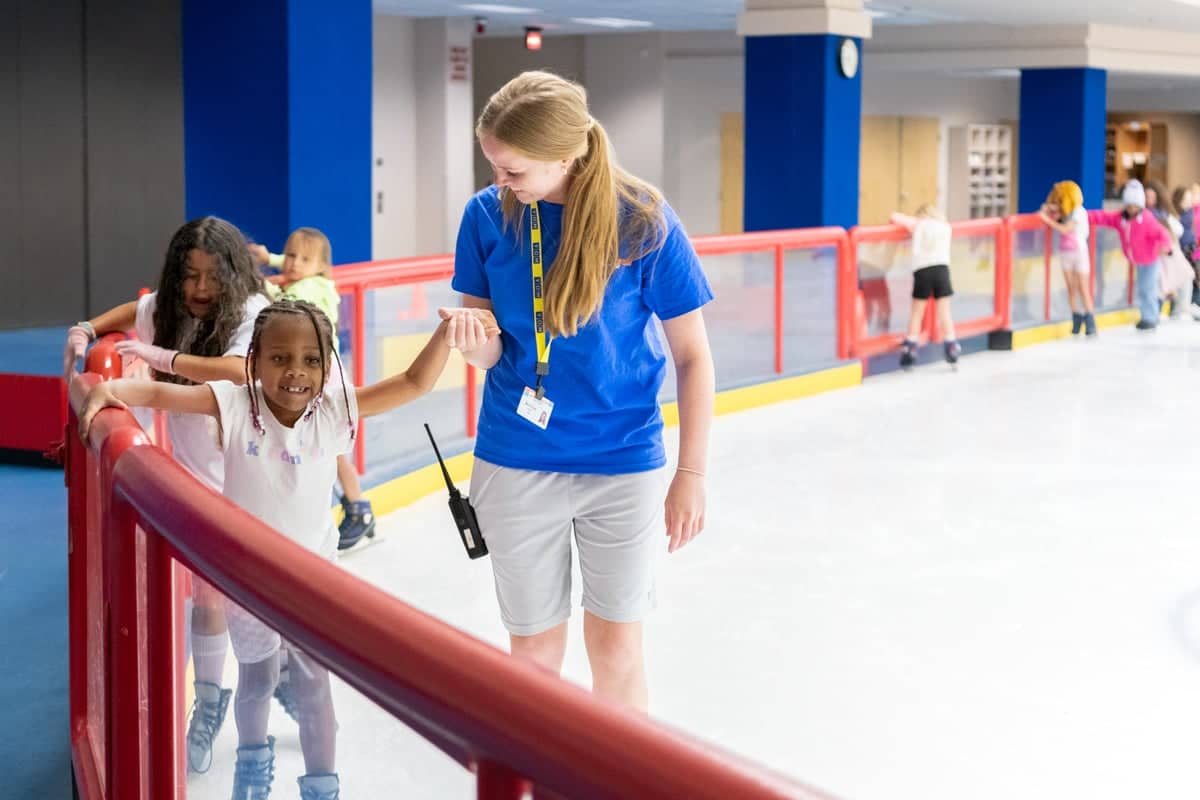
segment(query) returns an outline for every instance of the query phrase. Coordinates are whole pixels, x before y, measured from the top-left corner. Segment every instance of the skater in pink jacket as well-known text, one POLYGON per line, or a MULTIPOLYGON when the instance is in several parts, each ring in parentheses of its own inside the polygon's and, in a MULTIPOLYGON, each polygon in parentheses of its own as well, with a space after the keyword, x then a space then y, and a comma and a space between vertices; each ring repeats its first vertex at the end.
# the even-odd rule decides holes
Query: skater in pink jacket
POLYGON ((1088 211, 1090 224, 1113 228, 1118 231, 1125 256, 1136 268, 1136 292, 1141 318, 1137 325, 1138 330, 1152 330, 1156 328, 1160 313, 1158 294, 1158 281, 1162 255, 1171 253, 1173 242, 1168 231, 1145 207, 1145 191, 1140 181, 1132 180, 1124 187, 1122 198, 1125 208, 1121 211, 1088 211))

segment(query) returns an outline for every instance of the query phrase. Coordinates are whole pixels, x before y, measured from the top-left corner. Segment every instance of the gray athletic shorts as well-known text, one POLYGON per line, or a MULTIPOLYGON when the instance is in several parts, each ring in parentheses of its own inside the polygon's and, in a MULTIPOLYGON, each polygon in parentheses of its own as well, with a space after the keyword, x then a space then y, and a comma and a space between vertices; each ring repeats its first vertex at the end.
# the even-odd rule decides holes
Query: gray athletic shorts
POLYGON ((527 471, 499 466, 475 459, 469 495, 490 554, 502 620, 509 633, 526 637, 546 631, 569 619, 571 598, 572 530, 578 551, 583 586, 582 606, 593 615, 610 622, 640 622, 654 606, 654 565, 658 552, 666 547, 664 512, 666 469, 618 475, 589 475, 527 471))

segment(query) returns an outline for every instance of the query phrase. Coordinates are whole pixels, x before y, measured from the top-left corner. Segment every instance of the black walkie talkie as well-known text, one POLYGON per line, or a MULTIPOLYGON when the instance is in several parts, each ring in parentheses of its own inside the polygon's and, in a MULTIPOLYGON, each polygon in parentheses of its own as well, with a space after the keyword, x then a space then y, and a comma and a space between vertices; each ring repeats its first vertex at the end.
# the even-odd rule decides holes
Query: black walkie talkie
POLYGON ((470 504, 469 499, 461 494, 452 481, 427 422, 424 426, 442 471, 449 494, 449 507, 469 557, 475 559, 488 555, 488 549, 481 533, 474 509, 470 504))

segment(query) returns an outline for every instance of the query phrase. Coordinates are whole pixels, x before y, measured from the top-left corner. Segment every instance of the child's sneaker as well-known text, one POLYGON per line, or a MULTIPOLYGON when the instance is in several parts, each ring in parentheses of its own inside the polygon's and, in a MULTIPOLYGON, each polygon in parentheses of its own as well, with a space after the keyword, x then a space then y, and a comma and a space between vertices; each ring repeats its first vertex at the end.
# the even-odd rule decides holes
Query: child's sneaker
POLYGON ((944 349, 945 359, 949 364, 953 365, 957 364, 962 350, 961 345, 955 340, 945 342, 944 349))
POLYGON ((901 368, 905 369, 909 369, 915 364, 916 360, 917 343, 911 340, 905 339, 901 346, 900 363, 901 368))
POLYGON ((274 755, 274 737, 269 736, 265 745, 238 747, 237 752, 232 800, 268 800, 273 780, 274 755))
POLYGON ((1071 331, 1072 335, 1078 335, 1082 330, 1086 315, 1078 313, 1072 313, 1072 329, 1071 331))
POLYGON ((307 774, 297 779, 300 789, 300 800, 339 800, 340 787, 338 775, 334 773, 323 773, 319 774, 307 774))
POLYGON ((1094 314, 1095 313, 1089 312, 1084 316, 1085 334, 1088 337, 1093 337, 1097 335, 1097 326, 1094 314))
POLYGON ((194 685, 195 695, 186 736, 188 766, 194 773, 206 773, 212 764, 212 744, 224 721, 233 690, 223 689, 214 683, 197 681, 194 685))
POLYGON ((358 543, 363 537, 372 538, 375 534, 376 520, 369 500, 349 501, 344 497, 340 500, 344 511, 344 517, 339 526, 339 535, 338 550, 346 550, 358 543))
POLYGON ((285 712, 291 719, 298 722, 298 713, 295 701, 291 691, 289 676, 289 666, 285 663, 281 665, 279 680, 273 693, 274 698, 277 700, 285 712))

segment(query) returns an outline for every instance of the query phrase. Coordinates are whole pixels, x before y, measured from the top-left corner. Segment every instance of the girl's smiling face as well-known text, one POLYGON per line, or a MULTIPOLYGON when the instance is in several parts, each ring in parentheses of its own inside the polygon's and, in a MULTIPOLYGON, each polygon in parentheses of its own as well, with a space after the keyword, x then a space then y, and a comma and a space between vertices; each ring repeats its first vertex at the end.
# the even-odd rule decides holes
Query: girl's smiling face
POLYGON ((323 355, 317 332, 308 316, 288 314, 271 317, 262 329, 259 347, 255 354, 255 373, 262 386, 263 395, 269 408, 281 424, 292 427, 323 387, 326 377, 322 367, 323 355))

